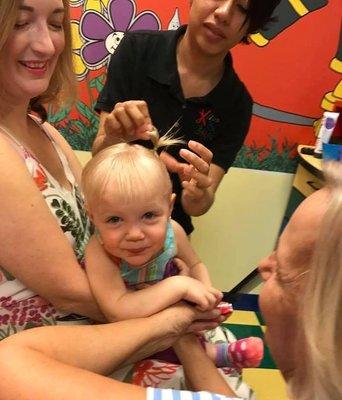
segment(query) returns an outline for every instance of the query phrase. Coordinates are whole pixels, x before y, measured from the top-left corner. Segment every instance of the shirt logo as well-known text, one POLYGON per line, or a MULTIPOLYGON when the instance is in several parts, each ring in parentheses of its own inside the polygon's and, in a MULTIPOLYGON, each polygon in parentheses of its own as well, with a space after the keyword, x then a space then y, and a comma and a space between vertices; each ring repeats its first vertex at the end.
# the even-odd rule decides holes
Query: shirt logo
POLYGON ((211 109, 203 108, 199 110, 196 120, 195 118, 195 135, 202 139, 211 140, 216 136, 216 126, 220 119, 216 117, 211 109))

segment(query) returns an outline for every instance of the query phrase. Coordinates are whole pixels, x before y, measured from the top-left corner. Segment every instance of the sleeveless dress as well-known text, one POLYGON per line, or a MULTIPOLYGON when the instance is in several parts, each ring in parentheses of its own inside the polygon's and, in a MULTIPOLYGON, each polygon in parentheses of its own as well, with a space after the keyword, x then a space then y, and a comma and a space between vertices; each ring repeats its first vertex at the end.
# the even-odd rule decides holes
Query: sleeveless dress
MULTIPOLYGON (((59 183, 44 167, 33 154, 14 138, 5 128, 1 127, 7 139, 21 157, 51 212, 53 214, 72 247, 79 262, 83 259, 85 247, 89 240, 91 233, 91 225, 83 206, 83 199, 64 153, 48 132, 36 119, 32 117, 49 139, 54 147, 63 166, 66 176, 72 187, 71 191, 63 187, 59 183)), ((66 314, 58 311, 46 300, 32 291, 21 282, 0 266, 0 340, 19 331, 38 326, 66 323, 89 323, 89 319, 73 314, 66 314)))

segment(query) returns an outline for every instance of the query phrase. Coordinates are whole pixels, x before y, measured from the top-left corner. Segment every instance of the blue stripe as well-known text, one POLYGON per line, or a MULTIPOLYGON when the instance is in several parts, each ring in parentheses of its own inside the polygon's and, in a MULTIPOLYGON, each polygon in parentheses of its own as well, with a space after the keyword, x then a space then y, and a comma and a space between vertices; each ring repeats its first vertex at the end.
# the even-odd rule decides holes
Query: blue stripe
POLYGON ((178 390, 172 390, 173 400, 181 400, 181 392, 178 390))
POLYGON ((162 400, 162 389, 153 388, 152 391, 153 389, 153 400, 162 400))
MULTIPOLYGON (((172 400, 181 400, 181 392, 186 392, 191 393, 192 397, 193 400, 202 400, 203 398, 203 392, 192 392, 176 390, 167 389, 151 388, 147 388, 149 396, 148 395, 147 400, 162 400, 164 399, 164 395, 166 392, 170 393, 171 391, 172 397, 171 395, 172 400)), ((205 392, 211 396, 211 400, 220 400, 231 399, 222 395, 221 395, 209 393, 205 392)))
POLYGON ((201 400, 201 399, 202 395, 201 397, 200 393, 196 392, 194 393, 193 394, 193 400, 201 400))

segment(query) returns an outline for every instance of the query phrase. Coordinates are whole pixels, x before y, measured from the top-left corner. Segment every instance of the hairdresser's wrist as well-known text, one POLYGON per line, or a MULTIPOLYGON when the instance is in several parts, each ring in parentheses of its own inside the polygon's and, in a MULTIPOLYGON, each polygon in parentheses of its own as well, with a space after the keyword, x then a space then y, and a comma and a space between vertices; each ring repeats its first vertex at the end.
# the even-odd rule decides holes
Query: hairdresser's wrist
POLYGON ((193 216, 199 216, 205 214, 210 208, 214 202, 215 196, 214 191, 210 188, 201 189, 203 190, 200 196, 194 196, 189 193, 185 190, 182 191, 181 203, 184 210, 188 215, 193 216))

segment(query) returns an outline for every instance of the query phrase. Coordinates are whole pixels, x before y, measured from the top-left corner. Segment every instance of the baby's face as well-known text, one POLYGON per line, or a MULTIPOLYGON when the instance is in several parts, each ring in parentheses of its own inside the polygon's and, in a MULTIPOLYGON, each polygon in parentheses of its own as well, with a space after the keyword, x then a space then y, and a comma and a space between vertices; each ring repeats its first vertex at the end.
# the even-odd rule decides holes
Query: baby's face
POLYGON ((172 208, 172 203, 171 196, 154 195, 148 194, 147 196, 143 195, 141 199, 133 202, 124 202, 116 196, 105 196, 97 203, 95 212, 92 213, 92 219, 101 237, 104 248, 110 255, 124 260, 133 266, 139 267, 155 257, 163 249, 167 227, 167 223, 171 214, 172 208))

